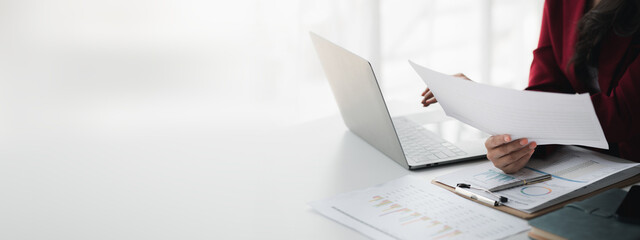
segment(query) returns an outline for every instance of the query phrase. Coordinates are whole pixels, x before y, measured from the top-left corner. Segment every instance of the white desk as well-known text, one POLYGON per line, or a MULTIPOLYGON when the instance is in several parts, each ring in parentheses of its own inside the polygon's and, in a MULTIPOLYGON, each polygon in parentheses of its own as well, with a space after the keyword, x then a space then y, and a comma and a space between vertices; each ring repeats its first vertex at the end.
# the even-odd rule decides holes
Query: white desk
MULTIPOLYGON (((206 131, 200 128, 154 129, 65 135, 47 134, 48 138, 25 136, 3 137, 0 159, 0 239, 367 239, 358 233, 315 213, 306 203, 391 180, 407 174, 414 174, 428 179, 468 166, 481 163, 477 161, 415 171, 405 170, 347 130, 338 115, 296 126, 263 130, 251 128, 241 130, 220 126, 206 131)), ((527 239, 522 234, 515 239, 527 239)))

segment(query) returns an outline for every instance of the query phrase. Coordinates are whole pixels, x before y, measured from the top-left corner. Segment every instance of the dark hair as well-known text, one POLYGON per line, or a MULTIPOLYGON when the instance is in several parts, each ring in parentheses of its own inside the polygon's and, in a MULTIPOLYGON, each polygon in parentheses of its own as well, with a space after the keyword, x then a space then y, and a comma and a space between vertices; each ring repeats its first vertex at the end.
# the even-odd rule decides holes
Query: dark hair
POLYGON ((580 20, 577 25, 577 40, 573 57, 569 62, 567 67, 573 63, 577 79, 584 81, 588 81, 585 79, 589 78, 588 67, 597 67, 597 62, 598 54, 601 48, 601 43, 605 36, 611 31, 620 36, 626 37, 638 34, 640 27, 640 1, 636 0, 603 0, 586 13, 580 20))

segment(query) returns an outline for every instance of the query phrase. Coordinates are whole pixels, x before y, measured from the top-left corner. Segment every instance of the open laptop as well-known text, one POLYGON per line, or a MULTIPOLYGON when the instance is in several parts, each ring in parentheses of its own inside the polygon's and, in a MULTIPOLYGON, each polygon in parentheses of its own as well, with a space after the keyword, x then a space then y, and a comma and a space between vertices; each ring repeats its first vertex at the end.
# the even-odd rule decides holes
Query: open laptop
POLYGON ((486 157, 486 150, 482 139, 460 142, 450 142, 433 132, 428 130, 418 123, 406 117, 391 118, 370 62, 331 42, 313 33, 310 33, 313 44, 319 57, 346 126, 355 134, 407 169, 414 169, 427 167, 473 159, 486 157))

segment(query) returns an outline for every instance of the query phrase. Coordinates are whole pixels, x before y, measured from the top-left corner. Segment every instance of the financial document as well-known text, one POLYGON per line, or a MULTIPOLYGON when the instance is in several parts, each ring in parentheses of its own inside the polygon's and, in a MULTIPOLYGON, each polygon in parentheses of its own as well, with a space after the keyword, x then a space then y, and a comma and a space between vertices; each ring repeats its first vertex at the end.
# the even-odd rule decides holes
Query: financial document
POLYGON ((487 133, 493 135, 510 134, 513 139, 524 138, 534 141, 539 145, 551 144, 578 145, 608 149, 608 145, 592 104, 589 94, 566 94, 530 91, 524 91, 495 87, 458 78, 437 72, 418 65, 410 61, 411 65, 431 90, 447 115, 487 133))
MULTIPOLYGON (((491 162, 472 168, 462 170, 438 177, 435 180, 446 185, 454 186, 458 183, 467 183, 474 187, 486 189, 516 180, 529 178, 536 175, 545 174, 552 174, 552 179, 544 182, 527 185, 496 192, 499 195, 509 198, 509 201, 504 205, 529 213, 534 212, 578 196, 583 195, 618 182, 636 175, 640 173, 639 163, 629 161, 613 157, 575 146, 565 146, 546 159, 533 159, 521 170, 514 174, 506 174, 494 167, 491 162)), ((497 198, 483 191, 471 189, 471 191, 497 201, 497 198)))
POLYGON ((316 211, 374 239, 501 239, 528 230, 529 226, 526 221, 470 201, 432 184, 428 180, 413 176, 406 176, 378 186, 336 196, 325 200, 309 203, 316 211))

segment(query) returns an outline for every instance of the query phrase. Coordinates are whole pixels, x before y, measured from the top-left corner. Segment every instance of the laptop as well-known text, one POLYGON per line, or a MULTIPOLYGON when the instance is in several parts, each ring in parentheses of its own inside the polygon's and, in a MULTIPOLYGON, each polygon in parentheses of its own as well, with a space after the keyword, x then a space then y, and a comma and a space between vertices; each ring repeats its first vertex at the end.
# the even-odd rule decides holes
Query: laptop
POLYGON ((433 132, 428 130, 421 124, 408 117, 403 116, 391 118, 372 67, 369 61, 311 32, 311 38, 335 98, 345 125, 355 134, 405 168, 410 169, 416 169, 486 157, 486 151, 483 138, 458 142, 452 142, 433 132))

